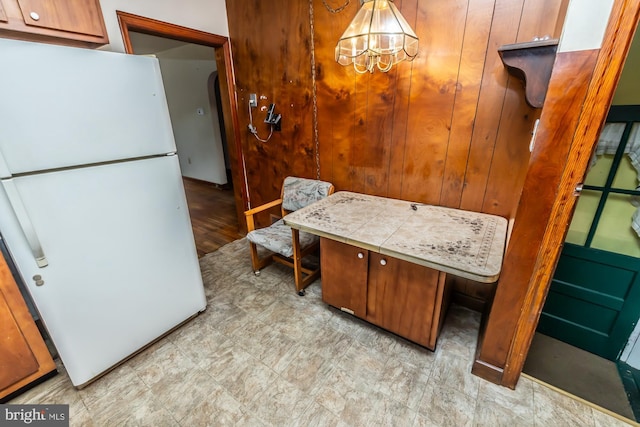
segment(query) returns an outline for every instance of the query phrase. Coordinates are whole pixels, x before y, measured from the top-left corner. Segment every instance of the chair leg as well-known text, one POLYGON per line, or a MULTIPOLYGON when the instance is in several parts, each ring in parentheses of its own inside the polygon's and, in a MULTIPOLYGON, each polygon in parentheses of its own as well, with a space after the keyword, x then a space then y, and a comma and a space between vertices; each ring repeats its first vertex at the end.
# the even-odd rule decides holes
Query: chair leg
POLYGON ((294 276, 297 293, 301 296, 305 295, 304 289, 307 285, 304 279, 302 267, 302 259, 299 241, 299 230, 295 229, 292 229, 293 251, 293 258, 294 276))
POLYGON ((249 241, 250 247, 251 259, 253 271, 256 276, 260 276, 260 270, 271 263, 273 260, 273 254, 261 259, 258 254, 257 245, 249 241))

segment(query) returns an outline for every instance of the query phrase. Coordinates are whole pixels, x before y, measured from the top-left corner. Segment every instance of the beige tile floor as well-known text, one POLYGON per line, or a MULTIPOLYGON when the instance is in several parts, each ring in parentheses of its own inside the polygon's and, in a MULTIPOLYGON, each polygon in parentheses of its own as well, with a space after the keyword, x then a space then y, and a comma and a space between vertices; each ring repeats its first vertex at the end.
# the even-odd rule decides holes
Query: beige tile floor
POLYGON ((240 239, 203 258, 201 263, 209 304, 205 312, 81 391, 74 389, 64 372, 9 403, 64 403, 70 405, 70 421, 73 426, 471 426, 620 426, 627 424, 588 405, 526 378, 521 379, 515 391, 494 385, 470 374, 480 318, 479 314, 455 305, 451 307, 435 352, 424 349, 322 304, 320 282, 313 283, 305 297, 296 296, 290 271, 278 265, 270 266, 257 278, 251 271, 246 242, 240 239))

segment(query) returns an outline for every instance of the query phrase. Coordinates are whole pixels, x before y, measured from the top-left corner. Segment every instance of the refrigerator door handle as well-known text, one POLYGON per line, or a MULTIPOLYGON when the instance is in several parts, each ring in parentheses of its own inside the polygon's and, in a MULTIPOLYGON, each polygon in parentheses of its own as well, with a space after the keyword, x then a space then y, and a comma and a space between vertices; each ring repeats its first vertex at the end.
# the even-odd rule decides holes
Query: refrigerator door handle
POLYGON ((12 179, 3 179, 1 181, 12 209, 15 214, 30 248, 35 259, 37 266, 41 268, 46 267, 48 263, 37 235, 15 184, 12 179))

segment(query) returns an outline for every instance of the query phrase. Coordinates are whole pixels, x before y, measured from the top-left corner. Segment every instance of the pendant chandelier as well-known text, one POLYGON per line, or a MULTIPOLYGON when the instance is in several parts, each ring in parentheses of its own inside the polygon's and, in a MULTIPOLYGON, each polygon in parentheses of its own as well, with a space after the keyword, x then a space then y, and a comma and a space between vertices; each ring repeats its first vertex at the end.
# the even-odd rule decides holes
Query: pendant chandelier
POLYGON ((338 42, 335 51, 336 62, 345 66, 352 63, 357 73, 373 72, 376 67, 381 71, 386 72, 390 70, 393 65, 405 60, 412 61, 418 53, 418 38, 391 0, 362 0, 362 6, 338 42))

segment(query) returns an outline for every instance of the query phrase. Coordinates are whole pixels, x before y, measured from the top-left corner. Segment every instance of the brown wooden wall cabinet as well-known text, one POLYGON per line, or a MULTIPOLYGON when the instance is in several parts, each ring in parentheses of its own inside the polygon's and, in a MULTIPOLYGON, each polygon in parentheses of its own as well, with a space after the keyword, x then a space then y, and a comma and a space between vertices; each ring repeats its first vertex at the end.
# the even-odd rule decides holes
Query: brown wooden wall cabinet
POLYGON ((4 259, 0 256, 0 402, 2 402, 15 392, 35 382, 56 374, 56 366, 19 290, 4 259))
POLYGON ((446 273, 329 239, 321 237, 321 257, 323 297, 324 302, 430 349, 435 350, 436 343, 449 300, 449 288, 445 283, 446 273))
POLYGON ((100 5, 98 0, 0 0, 0 37, 10 38, 41 42, 88 47, 95 47, 109 43, 100 5))

